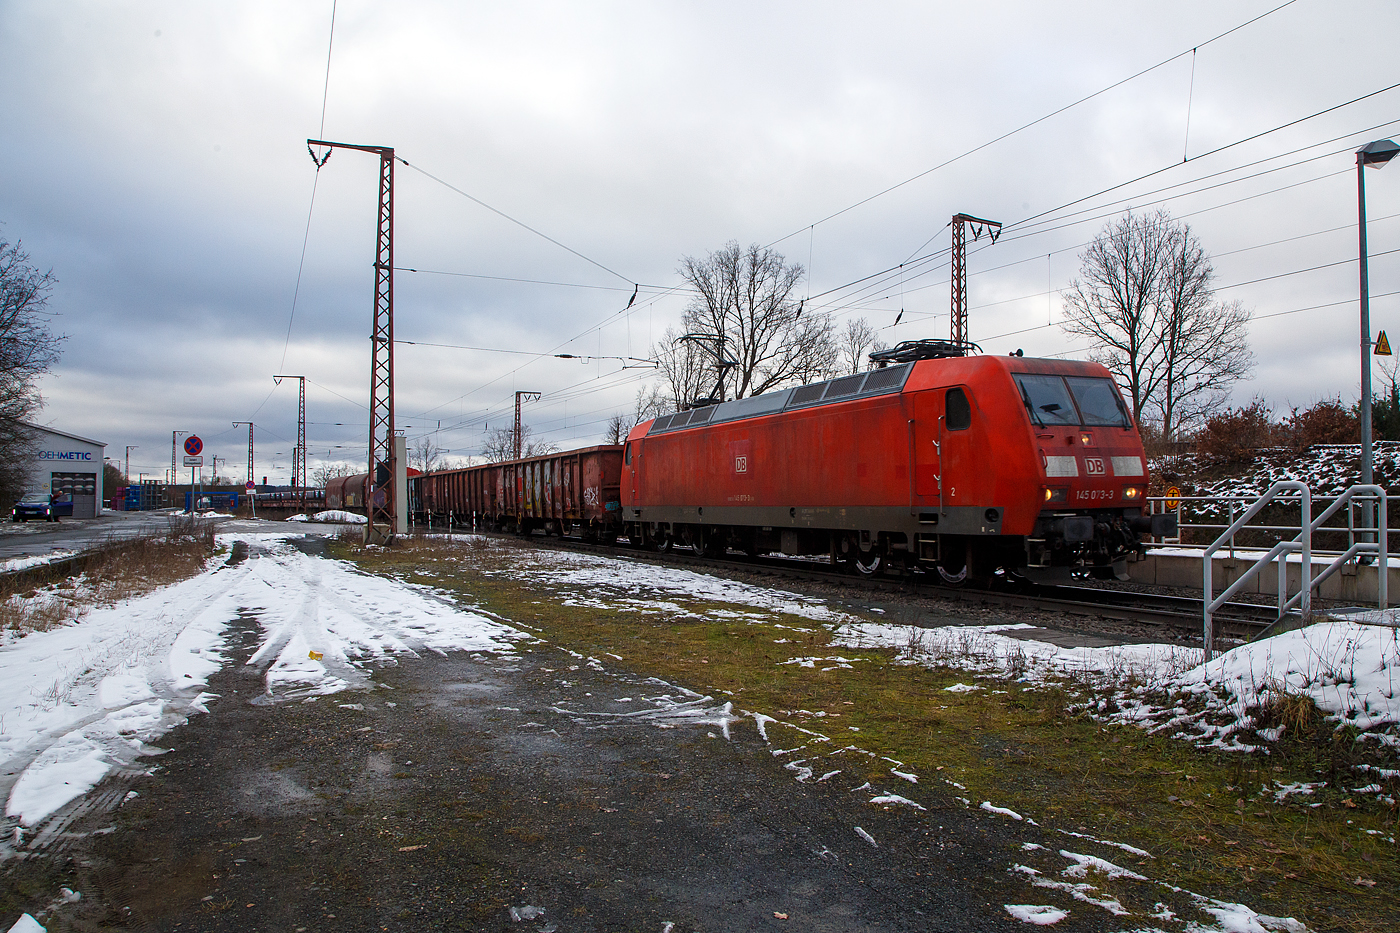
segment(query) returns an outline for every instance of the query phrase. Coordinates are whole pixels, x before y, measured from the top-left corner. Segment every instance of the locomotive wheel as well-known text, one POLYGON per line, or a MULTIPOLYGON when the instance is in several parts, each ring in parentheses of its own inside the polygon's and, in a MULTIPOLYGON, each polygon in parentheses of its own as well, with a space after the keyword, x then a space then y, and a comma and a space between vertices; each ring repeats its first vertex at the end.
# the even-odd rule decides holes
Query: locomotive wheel
POLYGON ((853 556, 853 564, 858 573, 865 576, 872 576, 877 574, 882 570, 884 563, 884 556, 878 548, 873 548, 867 552, 863 552, 857 549, 853 556))
POLYGON ((968 564, 963 560, 959 569, 949 569, 943 561, 936 564, 936 568, 943 585, 951 587, 959 587, 966 583, 968 575, 968 564))

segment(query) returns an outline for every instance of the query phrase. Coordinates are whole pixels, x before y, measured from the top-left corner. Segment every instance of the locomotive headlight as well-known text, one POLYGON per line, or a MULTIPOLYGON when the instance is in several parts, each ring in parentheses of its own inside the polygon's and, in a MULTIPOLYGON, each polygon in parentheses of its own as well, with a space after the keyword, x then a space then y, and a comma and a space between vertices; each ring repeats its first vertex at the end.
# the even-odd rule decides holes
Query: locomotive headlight
POLYGON ((1125 486, 1123 489, 1123 499, 1130 501, 1136 501, 1141 500, 1144 494, 1143 488, 1139 486, 1125 486))
POLYGON ((1068 487, 1042 487, 1043 501, 1048 503, 1051 502, 1064 502, 1068 500, 1068 487))
POLYGON ((1080 441, 1082 446, 1089 447, 1093 446, 1093 438, 1092 434, 1086 432, 1080 434, 1080 441))

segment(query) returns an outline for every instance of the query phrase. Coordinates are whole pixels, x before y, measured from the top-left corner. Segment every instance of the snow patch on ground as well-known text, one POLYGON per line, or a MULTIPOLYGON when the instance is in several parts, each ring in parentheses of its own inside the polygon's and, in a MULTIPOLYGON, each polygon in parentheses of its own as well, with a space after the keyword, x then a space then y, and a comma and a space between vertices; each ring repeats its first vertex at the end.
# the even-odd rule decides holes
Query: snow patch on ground
POLYGON ((288 517, 286 521, 303 523, 307 522, 348 524, 365 524, 369 519, 364 515, 341 510, 325 510, 311 515, 300 513, 288 517))
MULTIPOLYGON (((1014 677, 1024 684, 1044 684, 1068 678, 1091 686, 1098 698, 1086 711, 1103 720, 1132 725, 1227 750, 1252 750, 1279 739, 1281 730, 1255 730, 1254 711, 1278 697, 1304 695, 1335 722, 1374 732, 1390 744, 1400 744, 1400 646, 1394 629, 1343 620, 1326 621, 1228 650, 1206 664, 1199 648, 1154 644, 1067 648, 1011 635, 1012 626, 954 626, 931 628, 866 622, 845 624, 836 628, 836 643, 841 647, 894 649, 901 663, 950 668, 996 678, 1014 677)), ((960 683, 944 689, 959 694, 979 687, 960 683)))
POLYGON ((0 574, 15 572, 39 566, 72 556, 75 552, 68 550, 58 550, 46 555, 29 557, 14 558, 0 562, 0 574))
POLYGON ((658 613, 675 618, 725 618, 770 622, 781 616, 794 616, 816 622, 833 624, 854 621, 855 617, 828 607, 824 600, 775 589, 751 585, 677 567, 656 565, 627 559, 559 551, 525 551, 497 546, 492 540, 478 537, 474 540, 494 549, 501 559, 501 568, 489 572, 542 584, 560 593, 571 605, 658 613), (740 608, 739 612, 732 609, 691 608, 695 603, 724 604, 740 608))
POLYGON ((262 669, 268 695, 274 699, 330 693, 365 684, 367 666, 383 659, 429 651, 511 652, 524 633, 458 607, 431 591, 356 572, 349 564, 308 556, 274 535, 219 536, 222 542, 243 541, 251 555, 238 565, 219 565, 195 577, 145 596, 92 610, 74 624, 27 635, 0 646, 0 771, 16 777, 0 781, 8 814, 31 826, 91 788, 115 767, 129 766, 167 729, 206 709, 208 678, 228 661, 223 644, 231 626, 242 620, 257 627, 261 644, 248 663, 262 669))

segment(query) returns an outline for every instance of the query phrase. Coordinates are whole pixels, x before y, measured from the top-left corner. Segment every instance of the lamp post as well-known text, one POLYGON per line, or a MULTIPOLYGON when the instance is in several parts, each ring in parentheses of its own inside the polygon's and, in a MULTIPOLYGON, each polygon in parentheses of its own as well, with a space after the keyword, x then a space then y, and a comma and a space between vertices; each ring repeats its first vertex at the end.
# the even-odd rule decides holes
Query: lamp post
POLYGON ((1362 460, 1361 483, 1367 486, 1373 482, 1372 427, 1371 416, 1371 349, 1368 270, 1365 203, 1364 167, 1369 166, 1381 168, 1400 152, 1400 145, 1389 139, 1371 142, 1356 152, 1357 166, 1358 200, 1361 383, 1361 430, 1362 460))

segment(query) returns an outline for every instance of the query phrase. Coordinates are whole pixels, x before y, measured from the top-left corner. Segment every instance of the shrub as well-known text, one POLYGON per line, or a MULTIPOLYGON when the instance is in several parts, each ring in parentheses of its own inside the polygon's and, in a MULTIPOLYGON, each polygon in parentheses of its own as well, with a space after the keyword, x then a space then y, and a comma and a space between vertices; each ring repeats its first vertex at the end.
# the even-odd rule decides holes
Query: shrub
POLYGON ((1270 418, 1270 411, 1263 399, 1256 398, 1250 405, 1225 411, 1208 419, 1197 439, 1197 451, 1202 456, 1231 463, 1253 462, 1258 448, 1273 446, 1276 442, 1277 427, 1270 418))
POLYGON ((1306 411, 1293 410, 1286 424, 1281 427, 1286 434, 1289 445, 1296 449, 1301 449, 1317 444, 1343 444, 1358 443, 1360 438, 1359 420, 1355 413, 1342 405, 1339 398, 1320 400, 1306 411))

